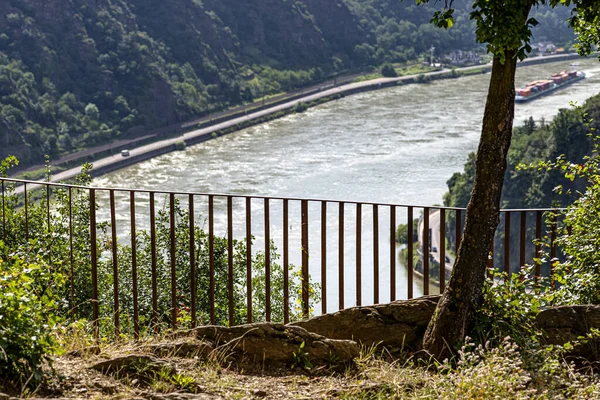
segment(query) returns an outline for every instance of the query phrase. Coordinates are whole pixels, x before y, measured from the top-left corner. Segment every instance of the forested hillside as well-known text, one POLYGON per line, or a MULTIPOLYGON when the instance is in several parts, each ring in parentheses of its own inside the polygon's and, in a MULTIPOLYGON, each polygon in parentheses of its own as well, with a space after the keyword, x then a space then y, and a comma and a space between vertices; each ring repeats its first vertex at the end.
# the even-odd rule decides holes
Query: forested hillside
MULTIPOLYGON (((458 49, 465 50, 477 47, 466 1, 456 0, 456 27, 447 31, 437 30, 428 23, 434 8, 415 6, 413 1, 383 0, 8 0, 0 2, 0 156, 15 153, 25 162, 41 160, 44 154, 57 155, 79 148, 107 142, 125 134, 163 126, 200 116, 268 94, 292 90, 338 74, 384 63, 415 60, 434 45, 437 54, 458 49)), ((569 16, 566 9, 559 12, 538 11, 545 29, 538 34, 565 45, 572 41, 564 21, 569 16)))

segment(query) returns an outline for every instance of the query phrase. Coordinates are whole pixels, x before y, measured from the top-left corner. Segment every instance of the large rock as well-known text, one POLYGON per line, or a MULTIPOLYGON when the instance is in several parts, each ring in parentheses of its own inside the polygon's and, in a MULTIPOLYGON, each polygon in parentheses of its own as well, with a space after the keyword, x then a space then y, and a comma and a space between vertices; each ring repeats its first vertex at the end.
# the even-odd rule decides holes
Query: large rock
MULTIPOLYGON (((543 330, 546 343, 554 345, 563 345, 569 342, 573 343, 579 340, 580 337, 584 337, 590 333, 591 329, 600 329, 600 306, 590 305, 583 305, 579 306, 559 306, 546 309, 541 311, 536 318, 536 325, 543 330)), ((600 337, 580 344, 574 347, 570 354, 572 356, 583 357, 591 361, 600 361, 600 337)))
POLYGON ((199 340, 213 342, 217 345, 216 352, 220 352, 225 356, 233 356, 240 365, 247 367, 253 366, 262 369, 268 369, 279 368, 295 364, 301 367, 305 366, 303 361, 307 360, 315 366, 342 367, 349 363, 359 355, 359 348, 356 342, 349 340, 340 340, 328 338, 308 331, 301 327, 270 323, 259 323, 231 327, 209 326, 196 328, 193 332, 199 340))
POLYGON ((327 314, 303 321, 295 322, 289 325, 302 327, 309 331, 329 338, 353 340, 368 346, 379 344, 394 349, 416 350, 420 348, 424 333, 439 300, 440 296, 427 296, 410 300, 401 300, 386 304, 350 308, 331 314, 327 314))

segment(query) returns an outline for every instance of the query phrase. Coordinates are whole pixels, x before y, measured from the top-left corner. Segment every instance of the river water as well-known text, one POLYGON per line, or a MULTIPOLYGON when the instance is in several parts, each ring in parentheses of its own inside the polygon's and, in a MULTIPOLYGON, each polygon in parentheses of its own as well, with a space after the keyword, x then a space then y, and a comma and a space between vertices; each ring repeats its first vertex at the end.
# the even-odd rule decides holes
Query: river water
MULTIPOLYGON (((99 186, 187 191, 297 197, 402 204, 427 205, 441 204, 447 181, 454 172, 461 171, 468 154, 477 148, 489 78, 489 73, 456 79, 436 81, 428 84, 402 86, 354 95, 310 109, 305 112, 253 127, 138 164, 95 179, 93 184, 99 186)), ((515 125, 529 117, 550 120, 559 108, 567 108, 572 100, 581 103, 598 92, 600 80, 600 65, 596 59, 579 60, 579 69, 586 72, 588 78, 550 95, 525 104, 516 104, 515 125)), ((570 61, 518 68, 517 87, 570 67, 570 61)), ((404 272, 402 268, 398 273, 398 298, 406 297, 404 272)), ((328 293, 328 309, 336 309, 337 288, 331 287, 328 293)), ((311 256, 311 274, 318 281, 319 258, 311 256)), ((335 282, 337 263, 335 253, 327 258, 332 260, 330 282, 335 282)), ((127 205, 124 201, 117 212, 124 221, 127 217, 127 205)), ((385 301, 389 296, 383 277, 380 301, 385 301)), ((354 305, 351 290, 346 296, 346 305, 354 305)), ((346 276, 348 287, 352 287, 355 278, 346 276)), ((406 222, 406 215, 398 215, 398 223, 406 222)), ((422 288, 417 283, 414 295, 421 294, 422 288)), ((330 221, 335 230, 335 216, 332 210, 330 221)), ((371 239, 366 225, 365 243, 371 239)), ((381 275, 388 274, 382 260, 381 275)), ((368 299, 372 294, 367 288, 363 295, 368 299)), ((370 279, 369 273, 364 271, 364 281, 370 279)), ((351 263, 354 252, 346 256, 351 263)), ((390 251, 380 248, 382 256, 390 251)), ((369 254, 368 245, 362 254, 369 254)), ((277 205, 273 219, 277 219, 277 205)), ((297 250, 292 258, 300 256, 297 250)), ((386 217, 382 214, 382 227, 386 217)), ((363 217, 368 220, 368 210, 363 217)))

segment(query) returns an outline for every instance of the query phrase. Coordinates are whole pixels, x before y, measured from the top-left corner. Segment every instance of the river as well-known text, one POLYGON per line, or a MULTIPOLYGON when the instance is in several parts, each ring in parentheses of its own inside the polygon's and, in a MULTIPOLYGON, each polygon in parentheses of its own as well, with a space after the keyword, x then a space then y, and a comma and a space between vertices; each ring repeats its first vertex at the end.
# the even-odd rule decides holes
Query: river
MULTIPOLYGON (((310 109, 304 113, 297 114, 237 132, 138 164, 95 179, 93 185, 113 187, 190 191, 205 193, 224 193, 333 199, 385 203, 429 205, 441 204, 447 181, 454 172, 461 171, 468 154, 477 148, 489 78, 489 73, 424 84, 402 86, 354 95, 310 109)), ((523 104, 517 104, 515 123, 519 124, 529 117, 550 120, 560 108, 569 107, 570 100, 581 103, 598 92, 600 80, 600 65, 596 59, 579 60, 581 70, 586 72, 588 78, 548 96, 523 104)), ((569 61, 518 68, 517 87, 571 67, 569 61)), ((318 280, 318 259, 311 259, 311 274, 318 280)), ((124 207, 117 213, 126 221, 128 211, 124 207)), ((337 294, 333 287, 328 296, 334 299, 337 294)), ((381 301, 390 296, 388 292, 381 292, 381 301)), ((406 217, 399 214, 398 222, 406 222, 406 217)), ((405 289, 399 289, 399 297, 406 296, 405 289)), ((421 293, 422 288, 416 287, 415 295, 421 293)), ((381 274, 387 273, 383 264, 381 274)), ((398 283, 403 279, 399 271, 398 283)), ((332 274, 337 266, 331 265, 332 274)), ((370 254, 367 247, 363 254, 370 254)))

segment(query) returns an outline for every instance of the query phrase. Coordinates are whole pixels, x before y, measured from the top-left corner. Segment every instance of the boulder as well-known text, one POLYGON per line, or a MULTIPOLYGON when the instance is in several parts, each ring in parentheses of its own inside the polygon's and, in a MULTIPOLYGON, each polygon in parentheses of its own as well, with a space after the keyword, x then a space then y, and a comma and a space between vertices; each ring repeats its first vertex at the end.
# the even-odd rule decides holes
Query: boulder
MULTIPOLYGON (((574 343, 578 341, 580 337, 584 337, 589 334, 591 329, 600 329, 600 306, 592 305, 580 305, 578 306, 559 306, 546 309, 541 311, 536 318, 536 324, 544 333, 544 339, 547 344, 558 345, 563 345, 569 342, 574 343)), ((569 352, 571 356, 583 357, 591 361, 600 361, 600 337, 581 343, 577 345, 569 352)))
POLYGON ((356 342, 349 340, 341 340, 328 338, 308 331, 301 327, 270 323, 257 323, 230 327, 208 326, 197 328, 193 330, 198 340, 214 342, 217 346, 216 351, 226 356, 233 356, 238 364, 248 368, 253 366, 262 369, 275 369, 292 365, 303 367, 307 366, 306 360, 314 366, 343 367, 359 355, 359 348, 356 342))
POLYGON ((420 349, 423 336, 427 326, 434 312, 440 297, 441 296, 429 296, 408 300, 401 300, 386 304, 350 308, 333 313, 315 317, 308 320, 295 322, 289 325, 303 328, 309 331, 329 338, 338 339, 353 340, 361 343, 366 346, 370 346, 379 344, 388 348, 397 349, 416 350, 420 349))

